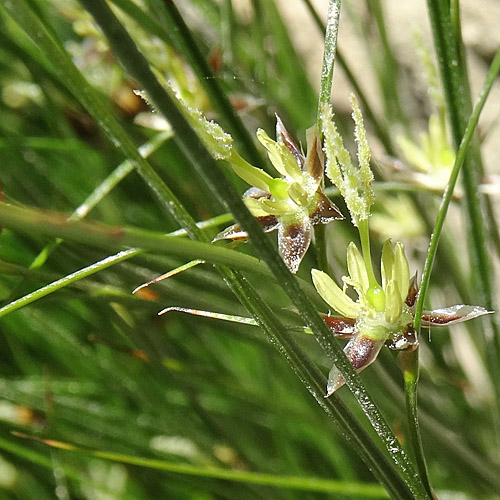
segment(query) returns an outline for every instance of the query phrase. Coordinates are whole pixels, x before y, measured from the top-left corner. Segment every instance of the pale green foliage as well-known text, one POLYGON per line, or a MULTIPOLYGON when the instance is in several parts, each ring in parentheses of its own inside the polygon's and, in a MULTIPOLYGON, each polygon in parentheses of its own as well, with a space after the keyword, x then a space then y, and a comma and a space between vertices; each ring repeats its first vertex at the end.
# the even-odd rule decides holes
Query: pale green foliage
MULTIPOLYGON (((426 183, 431 187, 439 187, 444 186, 448 179, 450 172, 455 160, 455 154, 447 137, 445 128, 441 123, 437 115, 432 115, 429 119, 428 132, 422 132, 419 136, 419 143, 414 142, 406 136, 397 137, 397 141, 406 162, 418 170, 428 175, 428 179, 426 183)), ((421 178, 421 183, 424 183, 421 178)))

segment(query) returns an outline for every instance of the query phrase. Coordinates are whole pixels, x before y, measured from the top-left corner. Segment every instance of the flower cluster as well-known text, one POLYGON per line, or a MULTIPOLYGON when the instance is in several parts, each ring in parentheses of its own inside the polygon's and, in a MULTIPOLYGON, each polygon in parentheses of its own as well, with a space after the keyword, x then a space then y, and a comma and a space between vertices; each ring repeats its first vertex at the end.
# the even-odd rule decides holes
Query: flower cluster
MULTIPOLYGON (((312 273, 313 282, 318 292, 328 305, 341 316, 322 315, 324 321, 335 336, 349 340, 343 350, 356 371, 361 371, 373 362, 384 344, 394 350, 415 350, 419 345, 413 325, 415 313, 415 304, 418 292, 416 276, 409 280, 409 268, 403 245, 399 242, 393 247, 389 239, 383 246, 381 265, 382 287, 371 286, 369 277, 370 271, 354 243, 349 244, 347 256, 348 277, 342 277, 345 286, 342 290, 327 274, 314 269, 312 273), (357 292, 358 298, 355 302, 347 293, 347 286, 351 286, 357 292)), ((457 305, 422 313, 422 326, 447 326, 474 318, 489 313, 483 308, 478 306, 457 305)), ((329 396, 344 384, 344 378, 335 365, 330 370, 327 386, 327 396, 329 396)))
MULTIPOLYGON (((358 167, 355 167, 332 120, 333 114, 329 107, 324 110, 322 119, 324 129, 326 160, 326 173, 338 188, 345 200, 353 223, 358 228, 361 244, 361 253, 352 241, 347 249, 347 266, 349 275, 343 278, 344 285, 342 289, 325 272, 312 270, 313 282, 318 292, 328 305, 341 316, 335 317, 328 315, 322 316, 335 337, 350 339, 344 349, 345 354, 358 373, 374 361, 383 345, 399 350, 412 350, 418 348, 418 340, 413 325, 415 314, 415 304, 418 292, 416 276, 411 279, 408 263, 402 243, 396 242, 394 249, 389 239, 383 246, 380 271, 381 285, 377 282, 371 261, 368 219, 374 195, 371 185, 373 178, 369 165, 370 153, 360 111, 355 98, 351 96, 355 125, 355 137, 358 144, 358 167), (352 287, 359 297, 354 301, 348 294, 348 287, 352 287)), ((423 312, 422 326, 445 326, 477 317, 489 313, 486 309, 477 306, 457 305, 451 307, 423 312)), ((344 379, 335 364, 330 371, 327 384, 327 397, 344 384, 344 379)))
MULTIPOLYGON (((316 126, 306 132, 307 144, 307 155, 303 155, 296 143, 277 116, 276 135, 277 141, 272 140, 263 129, 258 129, 257 136, 262 145, 266 148, 270 161, 281 177, 273 178, 262 170, 248 164, 234 154, 229 158, 236 173, 244 180, 253 186, 244 193, 244 202, 250 211, 259 221, 266 233, 278 229, 278 245, 280 254, 291 272, 296 272, 310 244, 312 226, 344 218, 339 210, 324 193, 324 157, 318 132, 316 126)), ((233 240, 247 238, 247 233, 236 223, 217 235, 214 241, 229 239, 233 240)))
MULTIPOLYGON (((312 269, 312 279, 317 291, 324 300, 339 316, 321 315, 335 337, 348 339, 344 351, 352 366, 359 372, 373 362, 384 345, 397 350, 415 350, 419 345, 413 325, 415 317, 415 304, 418 292, 416 276, 410 279, 409 267, 402 242, 394 245, 388 239, 383 246, 380 269, 381 285, 376 279, 371 260, 369 227, 368 222, 375 197, 372 187, 373 175, 370 166, 371 155, 361 113, 355 97, 350 95, 355 125, 354 136, 358 147, 356 164, 346 148, 333 120, 334 116, 330 106, 324 106, 321 118, 324 147, 316 126, 307 131, 307 155, 303 153, 277 116, 276 141, 271 139, 263 130, 258 130, 257 137, 268 153, 269 159, 280 176, 275 178, 245 161, 233 147, 232 138, 213 122, 208 122, 199 111, 188 107, 179 100, 179 106, 205 145, 216 159, 228 161, 237 175, 252 186, 244 194, 243 199, 250 212, 257 218, 266 232, 278 230, 279 251, 288 268, 295 274, 310 244, 312 226, 344 218, 339 210, 324 194, 324 171, 345 200, 352 222, 359 231, 361 250, 351 241, 347 250, 348 276, 344 276, 342 289, 326 272, 312 269), (355 301, 349 294, 349 287, 358 295, 355 301)), ((490 312, 479 306, 456 305, 423 313, 421 324, 425 326, 445 326, 468 320, 490 312)), ((432 121, 427 154, 442 163, 450 162, 448 150, 441 148, 445 141, 432 121)), ((250 324, 256 324, 252 319, 170 306, 161 313, 174 310, 250 324)), ((234 224, 217 235, 214 241, 246 239, 248 235, 239 224, 234 224)), ((330 371, 327 386, 328 397, 345 383, 341 373, 334 364, 330 371)), ((164 276, 176 274, 176 270, 164 276)))

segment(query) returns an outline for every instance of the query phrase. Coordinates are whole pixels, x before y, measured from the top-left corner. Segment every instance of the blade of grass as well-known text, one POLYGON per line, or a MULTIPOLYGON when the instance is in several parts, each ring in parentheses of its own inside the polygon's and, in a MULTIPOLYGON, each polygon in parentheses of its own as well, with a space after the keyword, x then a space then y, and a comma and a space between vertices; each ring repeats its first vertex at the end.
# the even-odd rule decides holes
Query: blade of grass
MULTIPOLYGON (((53 470, 53 461, 48 457, 42 454, 24 447, 0 437, 0 448, 5 451, 17 457, 22 458, 47 469, 53 470)), ((116 493, 109 486, 104 483, 99 483, 94 480, 75 468, 67 465, 60 465, 60 471, 62 471, 66 477, 81 483, 92 486, 99 489, 99 491, 105 492, 111 494, 116 493)))
MULTIPOLYGON (((136 159, 137 154, 126 137, 117 129, 117 125, 95 99, 90 87, 73 66, 66 53, 59 54, 60 44, 53 41, 51 31, 46 29, 22 1, 7 5, 21 23, 27 25, 29 32, 36 35, 37 43, 41 43, 53 54, 62 56, 64 66, 74 86, 73 91, 99 119, 98 123, 111 137, 116 145, 136 161, 139 171, 146 179, 161 201, 169 205, 177 220, 186 224, 193 237, 196 237, 196 227, 182 208, 175 203, 173 195, 143 159, 136 159)), ((132 74, 140 75, 139 82, 145 74, 157 84, 156 88, 148 85, 143 85, 157 105, 162 102, 157 100, 158 94, 168 105, 166 114, 169 118, 180 114, 153 76, 144 58, 137 59, 138 52, 135 44, 125 43, 131 41, 126 33, 106 5, 100 4, 93 6, 111 16, 101 24, 111 41, 119 42, 113 46, 116 53, 124 57, 125 61, 132 62, 128 67, 132 74), (139 67, 134 65, 139 62, 139 67)), ((362 457, 368 460, 376 475, 391 492, 395 487, 400 493, 407 491, 404 485, 388 466, 363 432, 362 442, 371 450, 363 455, 363 450, 358 450, 362 457)), ((183 141, 185 152, 189 158, 207 159, 207 168, 213 168, 214 162, 181 115, 176 127, 178 135, 183 141), (201 152, 201 158, 195 154, 201 152)), ((372 421, 385 439, 386 446, 392 453, 393 459, 417 490, 418 488, 411 472, 411 464, 407 463, 407 457, 397 445, 397 441, 381 417, 372 421)), ((246 225, 254 223, 253 232, 264 240, 265 244, 269 245, 257 223, 250 215, 236 193, 232 196, 237 199, 237 205, 248 218, 246 225)), ((374 406, 362 390, 359 396, 369 414, 379 416, 374 406)), ((359 388, 359 379, 338 346, 334 344, 340 359, 351 373, 359 388)), ((355 421, 343 411, 344 418, 352 424, 344 425, 345 431, 351 435, 355 421)), ((313 314, 323 329, 323 336, 329 340, 329 332, 314 311, 313 314)), ((273 248, 267 247, 282 267, 284 265, 273 248)), ((225 182, 221 183, 221 188, 230 186, 224 176, 219 172, 225 182)), ((309 311, 315 310, 309 304, 309 311)), ((66 75, 63 68, 61 76, 66 75)))
MULTIPOLYGON (((115 249, 119 247, 134 247, 153 252, 175 256, 188 259, 203 259, 214 264, 227 265, 243 271, 272 279, 272 275, 265 264, 252 256, 242 254, 230 249, 201 242, 150 231, 134 228, 119 227, 82 221, 69 223, 66 215, 15 206, 0 202, 0 221, 3 226, 22 231, 32 235, 36 234, 47 235, 108 249, 115 249)), ((177 235, 182 232, 178 230, 177 235)))
MULTIPOLYGON (((456 40, 457 50, 459 54, 460 67, 463 68, 463 78, 464 90, 469 96, 471 91, 467 75, 467 63, 464 44, 463 42, 462 33, 460 11, 460 5, 458 0, 452 0, 450 3, 450 12, 456 40)), ((491 198, 488 196, 483 196, 484 207, 486 211, 486 216, 489 227, 489 236, 499 256, 500 256, 500 231, 499 226, 491 198)), ((477 165, 478 169, 478 179, 484 178, 484 170, 482 162, 478 161, 477 165)), ((477 142, 479 143, 479 138, 477 142)))
MULTIPOLYGON (((458 47, 461 43, 461 37, 455 34, 450 11, 450 3, 446 0, 432 1, 428 0, 427 4, 445 97, 452 136, 457 151, 466 131, 472 107, 466 69, 460 62, 460 55, 458 47)), ((481 210, 481 199, 478 195, 478 176, 482 169, 479 149, 476 141, 469 141, 468 153, 463 160, 463 183, 465 198, 465 211, 468 221, 468 246, 472 261, 473 279, 475 286, 475 294, 488 310, 495 310, 494 294, 495 287, 493 269, 489 253, 481 210)), ((490 315, 482 324, 488 324, 489 331, 484 333, 487 346, 488 362, 495 392, 497 439, 500 439, 500 326, 496 315, 490 315)))
POLYGON ((77 281, 85 278, 103 270, 115 264, 117 264, 140 254, 144 250, 138 249, 129 249, 108 257, 91 265, 81 269, 28 294, 0 308, 0 318, 5 315, 27 305, 48 295, 77 281))
POLYGON ((430 278, 439 240, 444 224, 455 186, 461 169, 465 162, 470 142, 476 130, 480 115, 488 97, 497 76, 500 71, 500 48, 496 54, 494 59, 491 64, 483 87, 473 111, 469 118, 465 132, 458 149, 454 165, 444 193, 429 246, 423 272, 419 295, 417 300, 414 326, 419 330, 421 325, 421 316, 426 295, 430 282, 430 278))
MULTIPOLYGON (((322 67, 320 91, 318 103, 317 118, 318 127, 320 134, 323 128, 321 117, 323 107, 330 103, 334 67, 335 63, 338 32, 340 19, 341 5, 341 0, 330 0, 328 10, 325 34, 324 50, 322 67)), ((325 226, 321 224, 314 227, 316 256, 319 269, 329 274, 329 267, 327 255, 325 235, 325 226)))
POLYGON ((64 81, 75 97, 83 104, 118 150, 134 164, 140 174, 146 181, 162 206, 168 213, 172 213, 177 221, 182 221, 183 227, 194 235, 196 228, 188 213, 176 199, 174 195, 149 164, 139 153, 137 149, 115 118, 109 111, 108 104, 105 100, 103 95, 96 93, 75 65, 66 51, 51 29, 42 22, 31 9, 25 0, 4 4, 0 7, 11 14, 13 19, 34 39, 50 61, 57 61, 53 68, 60 80, 64 81), (176 200, 170 205, 169 200, 176 200))
MULTIPOLYGON (((492 492, 500 491, 500 469, 492 456, 487 456, 477 449, 475 445, 468 442, 461 428, 454 429, 449 426, 446 419, 446 411, 435 411, 435 404, 431 403, 427 409, 420 409, 419 414, 421 425, 426 432, 427 442, 438 448, 440 453, 445 459, 453 462, 462 475, 471 470, 474 478, 492 492)), ((382 380, 391 398, 387 398, 397 414, 401 413, 399 402, 404 401, 405 395, 398 382, 394 378, 389 376, 379 363, 376 369, 385 372, 382 380)))
MULTIPOLYGON (((46 439, 41 439, 15 432, 17 436, 38 441, 52 448, 75 452, 83 456, 91 456, 102 459, 136 466, 150 468, 183 475, 226 480, 252 484, 272 486, 280 488, 317 492, 332 493, 359 498, 388 498, 386 492, 378 485, 339 481, 310 477, 284 476, 226 469, 214 467, 202 467, 184 463, 179 463, 106 451, 85 449, 64 442, 46 439)), ((0 447, 24 456, 28 455, 32 459, 37 460, 40 465, 47 467, 49 460, 36 453, 26 450, 18 445, 12 444, 2 439, 0 443, 0 447)))
POLYGON ((167 117, 177 133, 176 137, 185 154, 199 167, 200 175, 205 177, 211 189, 224 199, 237 219, 249 234, 251 240, 299 311, 327 354, 340 368, 348 385, 390 454, 397 468, 404 478, 416 498, 427 498, 421 484, 415 476, 414 469, 393 433, 376 406, 366 392, 364 386, 338 344, 334 340, 314 308, 304 295, 300 287, 264 234, 260 225, 251 215, 238 194, 190 127, 187 121, 153 75, 146 61, 125 29, 107 6, 93 0, 80 0, 94 17, 106 35, 115 53, 125 67, 147 92, 159 111, 167 117))
MULTIPOLYGON (((133 170, 134 166, 129 160, 125 160, 101 183, 97 187, 75 210, 68 218, 68 222, 73 221, 81 220, 122 180, 133 170)), ((172 131, 165 131, 158 134, 146 143, 139 147, 139 152, 145 159, 151 154, 167 140, 172 137, 172 131)), ((44 247, 34 259, 28 269, 37 269, 41 267, 55 250, 62 242, 63 239, 56 239, 44 247)), ((29 275, 25 276, 12 291, 9 298, 6 302, 11 302, 15 297, 24 293, 24 285, 29 275)))
MULTIPOLYGON (((425 300, 430 281, 431 274, 440 236, 442 232, 448 209, 460 171, 464 163, 469 145, 477 126, 480 115, 493 84, 500 69, 500 49, 490 66, 486 80, 480 95, 468 122, 466 130, 459 147, 451 174, 444 193, 432 235, 424 267, 419 295, 417 300, 414 325, 416 332, 420 334, 422 313, 425 300)), ((413 353, 407 354, 403 367, 410 433, 413 448, 416 455, 420 473, 429 491, 430 487, 420 433, 417 410, 417 392, 419 372, 418 363, 418 350, 413 353)))

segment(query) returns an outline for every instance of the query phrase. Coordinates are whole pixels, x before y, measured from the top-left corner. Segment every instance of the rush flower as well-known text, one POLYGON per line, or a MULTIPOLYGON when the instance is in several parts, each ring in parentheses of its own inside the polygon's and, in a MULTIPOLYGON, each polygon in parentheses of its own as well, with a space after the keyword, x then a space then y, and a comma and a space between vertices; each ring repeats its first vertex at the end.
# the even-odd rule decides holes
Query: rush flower
MULTIPOLYGON (((266 149, 270 160, 280 177, 274 178, 261 169, 253 166, 241 157, 234 147, 233 138, 216 123, 206 119, 201 111, 186 104, 169 85, 165 83, 165 88, 207 149, 216 160, 224 160, 230 163, 235 173, 252 187, 243 194, 244 201, 253 216, 259 220, 266 233, 278 229, 279 252, 290 271, 296 273, 303 258, 310 244, 312 225, 327 223, 344 218, 338 209, 324 193, 324 174, 325 162, 317 127, 313 127, 306 131, 307 147, 307 155, 305 156, 277 116, 276 141, 272 140, 262 128, 257 131, 257 138, 266 149)), ((246 239, 248 235, 238 223, 227 228, 216 236, 213 241, 246 239)), ((155 129, 165 129, 170 125, 160 117, 154 123, 155 129)), ((148 95, 143 91, 135 91, 140 96, 150 105, 148 95)), ((151 120, 147 120, 151 127, 151 120)))
MULTIPOLYGON (((448 138, 445 120, 434 114, 429 117, 428 131, 419 133, 419 142, 412 141, 408 136, 398 136, 396 140, 403 157, 403 162, 398 164, 398 178, 431 190, 443 191, 447 184, 455 159, 455 154, 448 138)), ((455 196, 460 197, 461 193, 457 190, 455 196)))
MULTIPOLYGON (((371 269, 367 269, 366 263, 354 243, 349 244, 347 255, 347 264, 349 276, 342 278, 344 285, 343 290, 326 273, 316 270, 312 271, 313 282, 318 292, 328 305, 341 316, 322 315, 325 322, 335 336, 349 340, 345 347, 344 352, 355 369, 360 372, 374 361, 383 345, 396 350, 415 350, 418 346, 418 340, 413 325, 418 289, 415 276, 410 281, 409 268, 403 246, 399 241, 393 250, 390 240, 387 240, 383 247, 381 263, 382 286, 377 288, 370 284, 371 269), (356 301, 347 294, 347 286, 353 287, 358 297, 356 301)), ((422 326, 447 326, 488 314, 487 310, 478 306, 457 305, 424 312, 422 316, 422 326)), ((327 386, 327 398, 344 384, 344 378, 335 365, 330 370, 327 386)))
MULTIPOLYGON (((266 148, 270 161, 281 177, 273 178, 262 170, 248 164, 234 151, 228 159, 237 175, 253 186, 243 194, 244 202, 250 211, 260 222, 265 232, 278 231, 278 243, 280 255, 291 272, 296 272, 310 244, 312 226, 319 224, 327 224, 332 221, 342 219, 342 215, 338 209, 324 193, 324 157, 318 132, 316 127, 311 128, 306 132, 307 144, 307 153, 305 157, 278 117, 277 116, 276 135, 277 141, 272 140, 262 128, 257 131, 257 136, 262 145, 266 148)), ((231 240, 246 239, 248 235, 238 223, 229 227, 216 236, 215 241, 227 239, 231 240)))
MULTIPOLYGON (((344 198, 354 225, 358 228, 361 245, 361 253, 352 241, 347 250, 347 266, 349 275, 342 278, 344 284, 341 289, 330 276, 320 270, 312 270, 312 278, 317 291, 325 301, 339 316, 324 315, 323 319, 336 337, 349 339, 343 351, 358 373, 374 361, 383 345, 399 350, 415 350, 418 346, 418 340, 413 325, 415 314, 415 304, 418 291, 416 277, 410 279, 409 265, 405 255, 403 244, 399 242, 393 247, 389 239, 383 246, 381 262, 381 286, 377 281, 372 267, 368 221, 371 207, 374 202, 374 193, 372 187, 373 175, 369 166, 371 155, 361 114, 355 97, 350 95, 355 125, 355 137, 358 147, 358 166, 354 164, 333 121, 333 114, 330 107, 324 107, 322 118, 326 157, 326 173, 337 187, 344 198), (358 296, 354 301, 347 292, 348 287, 352 287, 358 296)), ((451 307, 423 312, 422 326, 446 326, 490 313, 480 306, 455 305, 451 307)), ((334 364, 330 371, 327 384, 327 397, 344 384, 343 376, 334 364)))

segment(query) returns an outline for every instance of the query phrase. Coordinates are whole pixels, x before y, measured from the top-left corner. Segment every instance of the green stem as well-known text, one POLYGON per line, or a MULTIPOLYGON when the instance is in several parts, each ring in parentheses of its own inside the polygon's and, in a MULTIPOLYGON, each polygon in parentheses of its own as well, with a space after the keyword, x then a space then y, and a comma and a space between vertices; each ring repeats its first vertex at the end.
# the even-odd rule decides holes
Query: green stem
MULTIPOLYGON (((424 267, 419 295, 417 301, 415 314, 414 327, 418 334, 420 333, 422 312, 430 280, 433 265, 448 209, 460 170, 465 160, 469 144, 476 129, 480 114, 483 108, 492 86, 500 69, 500 49, 496 55, 490 67, 484 86, 468 122, 465 132, 458 149, 455 161, 440 207, 431 239, 424 267)), ((413 372, 415 372, 408 383, 405 376, 405 390, 409 423, 412 442, 420 474, 429 492, 430 490, 430 483, 427 472, 419 429, 417 410, 418 358, 413 372)), ((498 370, 492 372, 498 376, 498 370)))
POLYGON ((329 3, 326 28, 325 33, 325 39, 321 79, 321 84, 319 98, 317 115, 318 125, 318 129, 322 131, 321 120, 322 107, 330 102, 332 84, 338 33, 341 4, 341 0, 330 0, 329 3))
POLYGON ((92 275, 116 264, 140 254, 143 250, 139 249, 129 249, 118 253, 68 275, 24 296, 0 308, 0 318, 5 315, 29 304, 77 281, 92 275))
MULTIPOLYGON (((82 448, 58 441, 46 440, 40 441, 54 449, 59 449, 115 462, 190 476, 217 479, 221 479, 243 483, 272 486, 279 488, 314 492, 335 493, 346 497, 386 499, 387 495, 381 487, 375 484, 365 484, 310 477, 305 477, 257 473, 248 471, 225 469, 218 467, 203 467, 184 463, 172 462, 150 458, 123 454, 110 451, 92 450, 82 448)), ((47 468, 51 468, 51 461, 43 455, 0 438, 0 448, 4 450, 47 468)), ((74 469, 64 465, 64 472, 69 477, 78 481, 89 480, 74 469)), ((32 436, 20 435, 22 437, 30 439, 32 436)), ((96 483, 90 482, 90 485, 97 486, 96 483)))
POLYGON ((249 273, 253 272, 262 277, 273 278, 266 265, 253 257, 219 246, 178 237, 182 235, 181 231, 174 232, 175 236, 135 228, 111 226, 83 221, 69 223, 65 214, 41 211, 24 207, 15 206, 0 202, 0 224, 7 228, 19 230, 31 235, 37 234, 56 237, 108 249, 114 249, 121 247, 138 247, 144 250, 189 259, 202 259, 214 264, 225 264, 249 273))
POLYGON ((500 48, 490 66, 483 88, 468 122, 464 135, 460 143, 456 156, 455 161, 448 183, 446 187, 431 238, 422 276, 419 295, 416 306, 416 313, 414 325, 418 332, 420 329, 423 306, 429 285, 432 268, 436 254, 440 236, 442 231, 449 206, 461 167, 464 165, 469 145, 477 126, 480 115, 496 77, 500 70, 500 48))
POLYGON ((418 417, 417 394, 419 375, 419 350, 408 352, 403 351, 399 354, 403 374, 405 399, 410 437, 410 441, 415 455, 417 469, 430 499, 434 498, 428 472, 421 436, 419 419, 418 417))

